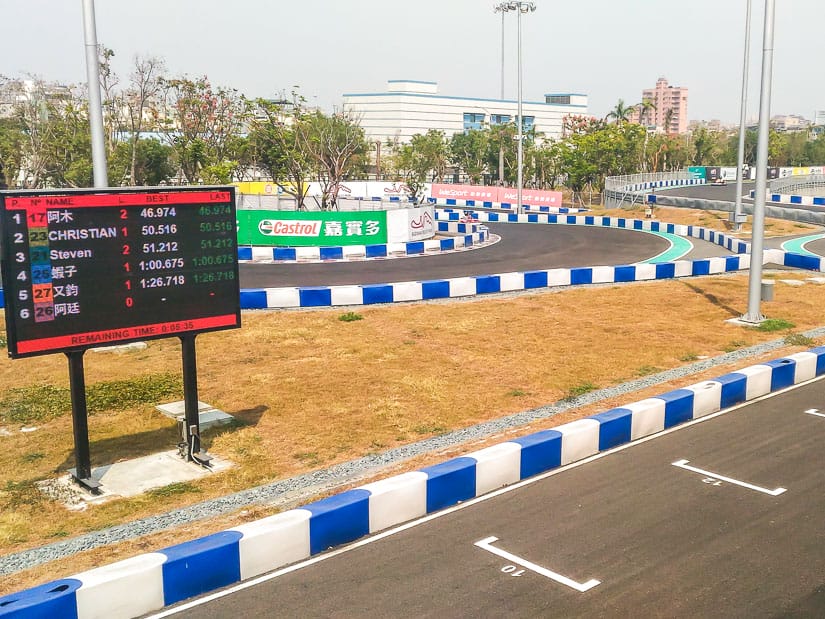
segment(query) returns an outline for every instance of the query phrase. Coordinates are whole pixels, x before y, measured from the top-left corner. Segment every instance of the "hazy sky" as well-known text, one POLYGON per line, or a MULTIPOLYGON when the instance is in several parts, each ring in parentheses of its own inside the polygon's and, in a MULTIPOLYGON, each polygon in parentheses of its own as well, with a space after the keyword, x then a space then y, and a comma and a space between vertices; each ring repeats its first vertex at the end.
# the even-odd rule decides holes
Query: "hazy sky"
MULTIPOLYGON (((437 81, 441 95, 499 98, 501 83, 501 15, 493 12, 494 0, 105 0, 96 0, 98 41, 116 52, 114 67, 126 82, 135 54, 163 56, 172 75, 207 75, 214 84, 237 88, 248 96, 272 96, 297 84, 307 100, 328 109, 340 104, 343 93, 383 92, 389 79, 437 81)), ((689 88, 688 119, 738 121, 744 32, 745 0, 536 0, 537 12, 522 17, 524 100, 542 100, 546 92, 573 92, 589 94, 591 114, 603 117, 621 97, 627 104, 638 103, 643 88, 652 87, 661 75, 672 84, 689 88)), ((17 77, 29 72, 50 81, 81 82, 85 80, 81 0, 0 0, 0 74, 17 77)), ((825 21, 825 0, 778 0, 776 15, 772 115, 796 113, 812 119, 815 109, 825 109, 825 83, 822 66, 822 25, 825 21)), ((757 116, 763 33, 764 1, 753 0, 749 117, 757 116)), ((516 15, 505 15, 505 97, 516 98, 516 15)))

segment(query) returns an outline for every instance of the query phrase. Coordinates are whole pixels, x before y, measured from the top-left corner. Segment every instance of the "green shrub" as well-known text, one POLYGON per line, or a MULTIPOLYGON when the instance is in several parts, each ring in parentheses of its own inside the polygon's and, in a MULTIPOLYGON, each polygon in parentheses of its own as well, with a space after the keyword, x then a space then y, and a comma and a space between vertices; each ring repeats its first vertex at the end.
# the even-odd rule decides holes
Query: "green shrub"
POLYGON ((564 399, 568 401, 576 398, 592 391, 596 390, 598 387, 589 381, 573 387, 569 389, 564 399))
POLYGON ((350 311, 340 315, 338 318, 341 321, 346 322, 350 322, 362 320, 363 316, 355 312, 350 311))
POLYGON ((783 319, 767 319, 757 326, 757 330, 764 332, 771 332, 790 329, 795 327, 795 324, 783 319))

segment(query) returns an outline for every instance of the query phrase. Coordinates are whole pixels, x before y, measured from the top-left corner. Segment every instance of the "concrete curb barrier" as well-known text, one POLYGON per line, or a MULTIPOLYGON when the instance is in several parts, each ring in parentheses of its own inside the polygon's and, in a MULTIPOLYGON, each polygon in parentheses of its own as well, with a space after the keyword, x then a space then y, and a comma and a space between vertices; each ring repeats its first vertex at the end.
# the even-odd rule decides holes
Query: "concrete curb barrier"
MULTIPOLYGON (((769 192, 766 196, 766 200, 771 203, 780 204, 814 206, 825 206, 825 197, 818 197, 807 195, 802 195, 773 193, 769 192)), ((748 192, 751 199, 755 199, 755 189, 748 192)))
MULTIPOLYGON (((427 198, 427 202, 434 205, 450 207, 452 206, 461 207, 491 209, 512 210, 517 206, 513 203, 504 203, 476 200, 427 198)), ((581 213, 586 212, 590 209, 572 207, 557 207, 542 205, 537 205, 523 204, 522 209, 527 212, 562 214, 571 213, 581 213)))
MULTIPOLYGON (((505 273, 465 277, 368 285, 244 289, 241 293, 242 309, 265 309, 359 305, 440 299, 561 286, 603 283, 617 283, 713 274, 740 270, 750 267, 749 244, 719 232, 701 227, 612 217, 542 214, 518 214, 474 212, 473 216, 483 223, 489 222, 596 226, 641 231, 662 232, 705 240, 719 245, 739 255, 688 261, 679 261, 651 264, 620 265, 505 273)), ((447 210, 438 214, 439 220, 458 222, 466 216, 463 212, 447 210)), ((784 259, 778 254, 772 254, 771 262, 784 259)), ((798 256, 802 259, 814 263, 809 257, 798 256)))
POLYGON ((375 533, 577 461, 825 374, 825 346, 740 369, 725 375, 492 446, 417 471, 390 477, 251 523, 151 553, 141 555, 0 598, 0 618, 57 617, 72 619, 135 617, 185 599, 253 577, 375 533))
POLYGON ((238 247, 238 257, 240 262, 312 262, 358 260, 421 255, 452 251, 485 243, 489 240, 489 232, 486 227, 478 224, 451 222, 437 222, 437 232, 457 235, 451 238, 395 243, 347 246, 311 247, 280 247, 242 246, 238 247))

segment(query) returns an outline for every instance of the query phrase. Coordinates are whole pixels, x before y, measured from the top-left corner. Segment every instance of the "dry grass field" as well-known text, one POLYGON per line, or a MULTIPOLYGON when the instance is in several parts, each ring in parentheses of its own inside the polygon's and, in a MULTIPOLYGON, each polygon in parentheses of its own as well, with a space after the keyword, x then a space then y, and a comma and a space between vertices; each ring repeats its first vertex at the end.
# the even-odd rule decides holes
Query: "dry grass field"
MULTIPOLYGON (((781 332, 765 332, 725 323, 746 310, 747 274, 681 280, 575 288, 456 301, 339 309, 244 312, 242 329, 198 336, 199 398, 237 417, 238 424, 206 432, 204 442, 209 451, 236 464, 231 470, 197 481, 75 512, 41 496, 34 482, 59 476, 74 464, 70 411, 58 401, 68 385, 66 361, 62 354, 0 362, 0 553, 7 554, 324 467, 427 437, 542 405, 742 347, 791 335, 824 324, 825 286, 776 284, 775 301, 762 304, 765 314, 794 324, 781 332), (339 318, 349 310, 356 314, 350 322, 339 318)), ((149 341, 147 349, 119 354, 90 352, 85 355, 87 388, 103 394, 89 421, 93 467, 174 448, 177 439, 175 423, 154 410, 154 404, 182 399, 176 381, 180 374, 180 351, 177 339, 149 341), (120 396, 142 383, 161 390, 164 399, 133 402, 120 396)), ((6 593, 141 552, 190 539, 278 510, 256 506, 222 518, 89 552, 2 578, 0 593, 6 593)), ((624 403, 617 400, 573 412, 519 431, 526 433, 624 403)), ((470 448, 465 447, 404 463, 403 470, 412 470, 470 448)), ((666 219, 717 218, 714 214, 678 210, 666 219)), ((793 336, 787 351, 799 351, 815 343, 793 336)), ((635 400, 674 388, 676 383, 633 395, 635 400)), ((784 234, 805 232, 784 221, 784 234)), ((718 376, 731 368, 715 368, 704 377, 718 376)), ((780 276, 808 281, 809 273, 780 276)), ((695 375, 679 384, 690 384, 704 378, 695 375)))

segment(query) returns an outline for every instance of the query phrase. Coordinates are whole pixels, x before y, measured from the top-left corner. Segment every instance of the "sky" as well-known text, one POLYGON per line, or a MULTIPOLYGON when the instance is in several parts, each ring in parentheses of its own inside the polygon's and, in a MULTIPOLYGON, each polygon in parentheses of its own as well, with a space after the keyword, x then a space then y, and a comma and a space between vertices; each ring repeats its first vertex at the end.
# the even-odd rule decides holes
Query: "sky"
MULTIPOLYGON (((340 105, 344 93, 385 92, 387 80, 436 81, 442 95, 498 99, 501 92, 502 58, 502 15, 494 12, 494 0, 95 0, 98 42, 114 50, 113 67, 125 85, 137 55, 163 57, 170 75, 207 76, 213 84, 237 89, 249 97, 274 97, 297 86, 308 102, 329 110, 340 105)), ((622 99, 627 104, 639 103, 643 89, 653 87, 660 76, 689 90, 688 119, 738 122, 744 47, 746 0, 535 0, 536 11, 522 16, 523 100, 542 101, 546 93, 581 93, 589 95, 589 113, 603 117, 622 99)), ((19 77, 31 74, 52 82, 77 83, 86 81, 82 0, 0 0, 0 75, 19 77)), ((776 5, 771 114, 798 114, 812 119, 816 109, 825 110, 825 82, 822 78, 821 24, 825 22, 824 0, 779 0, 776 5)), ((748 118, 758 117, 763 45, 764 0, 752 0, 748 118)), ((510 12, 503 17, 505 99, 517 98, 517 16, 510 12)))

